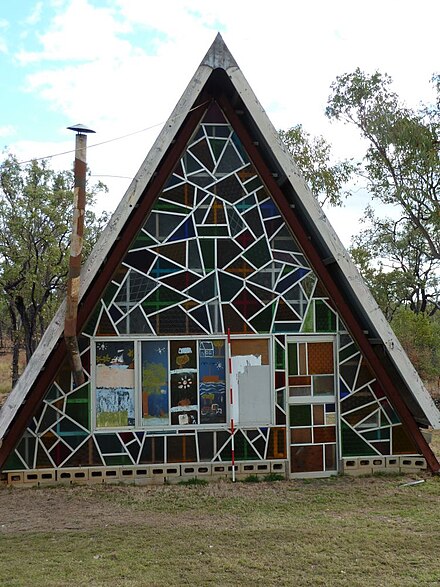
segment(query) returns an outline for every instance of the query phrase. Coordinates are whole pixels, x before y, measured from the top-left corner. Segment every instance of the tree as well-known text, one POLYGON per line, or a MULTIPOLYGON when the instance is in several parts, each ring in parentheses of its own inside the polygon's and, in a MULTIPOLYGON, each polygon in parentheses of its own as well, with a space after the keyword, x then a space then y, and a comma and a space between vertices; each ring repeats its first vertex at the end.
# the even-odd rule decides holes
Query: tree
POLYGON ((280 136, 299 168, 312 191, 322 205, 327 203, 334 206, 340 206, 344 197, 349 194, 344 188, 357 167, 352 162, 347 160, 336 163, 332 163, 331 145, 321 136, 313 137, 303 129, 302 125, 296 125, 288 130, 279 132, 280 136))
MULTIPOLYGON (((0 287, 8 308, 13 355, 12 368, 13 385, 18 377, 18 349, 22 343, 28 360, 34 351, 39 340, 59 303, 59 294, 64 291, 67 276, 73 201, 73 177, 71 172, 51 170, 47 161, 33 161, 21 167, 13 155, 8 155, 0 167, 0 287)), ((107 188, 99 183, 90 189, 85 231, 84 256, 88 254, 107 217, 104 212, 99 218, 90 208, 97 193, 107 188)))
POLYGON ((368 144, 360 173, 367 180, 367 188, 375 200, 382 204, 391 205, 397 213, 393 218, 382 218, 369 207, 364 216, 370 226, 356 237, 353 251, 358 262, 362 259, 361 269, 379 300, 384 304, 386 313, 392 315, 399 303, 407 302, 410 309, 416 313, 424 312, 433 313, 440 307, 438 301, 439 286, 438 273, 440 262, 440 172, 439 148, 440 114, 440 77, 433 78, 438 94, 437 104, 413 109, 406 107, 391 88, 392 79, 387 75, 377 72, 369 76, 357 68, 354 73, 340 75, 332 85, 325 114, 331 119, 355 125, 368 144), (385 285, 388 289, 387 301, 383 297, 385 285))
POLYGON ((401 343, 415 367, 423 379, 428 380, 438 379, 440 375, 440 323, 437 317, 430 319, 425 312, 416 314, 406 307, 402 305, 396 312, 393 319, 393 328, 401 343))

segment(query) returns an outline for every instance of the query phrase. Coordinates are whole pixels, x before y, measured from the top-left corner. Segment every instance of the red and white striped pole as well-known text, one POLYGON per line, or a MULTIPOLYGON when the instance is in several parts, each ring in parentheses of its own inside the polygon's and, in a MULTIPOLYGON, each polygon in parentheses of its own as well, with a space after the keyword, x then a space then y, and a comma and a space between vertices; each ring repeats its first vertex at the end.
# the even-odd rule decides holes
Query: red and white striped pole
POLYGON ((232 480, 234 483, 236 479, 235 472, 235 443, 234 436, 235 432, 234 425, 234 400, 232 384, 232 364, 231 345, 231 341, 230 330, 228 327, 228 353, 229 373, 230 395, 230 412, 231 416, 230 420, 231 440, 231 451, 232 473, 232 480))

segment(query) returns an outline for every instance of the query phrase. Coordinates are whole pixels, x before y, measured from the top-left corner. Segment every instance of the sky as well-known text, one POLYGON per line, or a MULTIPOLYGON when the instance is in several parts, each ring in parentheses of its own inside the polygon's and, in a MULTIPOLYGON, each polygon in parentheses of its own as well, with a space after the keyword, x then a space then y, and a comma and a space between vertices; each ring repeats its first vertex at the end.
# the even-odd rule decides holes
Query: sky
MULTIPOLYGON (((439 0, 371 0, 364 2, 357 0, 273 0, 269 3, 258 0, 163 0, 159 2, 148 0, 1 0, 0 8, 0 146, 16 155, 20 161, 74 150, 74 134, 65 127, 81 123, 97 131, 88 138, 88 164, 92 175, 106 183, 110 191, 97 202, 97 210, 114 210, 219 30, 276 129, 287 129, 299 123, 312 135, 322 135, 332 144, 335 160, 362 156, 363 147, 354 130, 339 123, 330 123, 324 116, 330 85, 337 76, 359 67, 369 73, 379 70, 393 77, 395 90, 411 107, 433 99, 431 76, 440 70, 438 32, 440 5, 439 0)), ((325 210, 345 246, 359 229, 358 220, 369 198, 363 189, 357 189, 342 208, 325 210)), ((51 158, 51 165, 57 169, 71 169, 74 153, 51 158)))

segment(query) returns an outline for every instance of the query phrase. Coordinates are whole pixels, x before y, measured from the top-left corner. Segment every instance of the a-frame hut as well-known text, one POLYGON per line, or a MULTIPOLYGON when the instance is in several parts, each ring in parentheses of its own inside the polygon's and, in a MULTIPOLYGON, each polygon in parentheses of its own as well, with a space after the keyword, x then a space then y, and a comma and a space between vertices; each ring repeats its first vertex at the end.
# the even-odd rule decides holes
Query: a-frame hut
POLYGON ((186 476, 214 477, 278 472, 290 477, 396 470, 439 469, 439 464, 419 428, 439 428, 439 413, 418 376, 310 190, 305 183, 224 42, 218 35, 130 186, 83 269, 78 320, 78 335, 86 383, 74 388, 63 338, 64 305, 60 308, 25 371, 0 413, 0 468, 4 483, 124 480, 142 482, 186 476))

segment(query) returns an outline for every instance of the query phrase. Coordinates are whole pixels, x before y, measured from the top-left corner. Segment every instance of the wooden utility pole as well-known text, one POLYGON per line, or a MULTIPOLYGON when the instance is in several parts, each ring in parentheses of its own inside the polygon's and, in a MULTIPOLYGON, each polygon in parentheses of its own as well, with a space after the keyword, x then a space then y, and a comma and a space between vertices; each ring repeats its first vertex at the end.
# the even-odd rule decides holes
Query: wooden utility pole
POLYGON ((76 131, 75 157, 74 168, 74 200, 72 229, 67 290, 64 335, 68 357, 74 381, 76 387, 83 384, 85 380, 82 365, 78 344, 77 333, 77 318, 80 284, 80 280, 86 197, 86 163, 87 133, 95 133, 83 125, 79 124, 67 128, 76 131))

